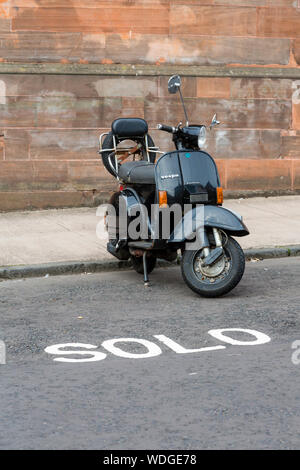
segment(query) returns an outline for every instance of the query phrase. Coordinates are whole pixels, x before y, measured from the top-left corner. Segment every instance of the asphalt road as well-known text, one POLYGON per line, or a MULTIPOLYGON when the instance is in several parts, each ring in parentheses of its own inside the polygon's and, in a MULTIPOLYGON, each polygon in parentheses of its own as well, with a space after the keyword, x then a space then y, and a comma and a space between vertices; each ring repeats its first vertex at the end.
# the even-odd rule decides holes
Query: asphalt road
MULTIPOLYGON (((222 299, 205 299, 197 296, 184 284, 178 267, 157 270, 151 275, 152 287, 144 288, 141 278, 134 271, 53 277, 0 282, 0 338, 6 342, 6 364, 0 365, 0 449, 7 449, 295 449, 300 448, 300 366, 292 363, 292 343, 300 338, 300 257, 247 263, 244 277, 238 288, 222 299), (272 341, 258 345, 233 345, 209 335, 208 330, 225 328, 251 329, 268 335, 272 341), (97 346, 95 355, 55 355, 44 351, 46 347, 68 343, 81 343, 97 346), (180 354, 152 335, 164 335, 183 348, 195 349, 223 345, 223 349, 180 354), (136 341, 115 343, 119 350, 108 351, 100 344, 114 338, 134 338, 136 341), (97 359, 93 362, 59 362, 53 359, 97 359), (153 357, 119 357, 118 353, 131 355, 153 354, 153 357), (147 340, 146 347, 137 343, 138 338, 147 340)), ((227 336, 240 341, 253 341, 256 337, 244 332, 224 332, 227 336)))

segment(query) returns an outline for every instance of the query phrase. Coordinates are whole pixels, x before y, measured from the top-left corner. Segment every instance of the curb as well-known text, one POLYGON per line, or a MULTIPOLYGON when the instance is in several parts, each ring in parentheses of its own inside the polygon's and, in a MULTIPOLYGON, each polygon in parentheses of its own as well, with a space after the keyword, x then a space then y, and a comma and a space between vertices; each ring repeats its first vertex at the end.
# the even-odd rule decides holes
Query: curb
MULTIPOLYGON (((79 274, 82 273, 92 273, 110 271, 114 271, 131 268, 131 261, 125 261, 105 260, 95 261, 84 261, 58 262, 19 266, 12 266, 0 267, 0 279, 16 279, 34 277, 40 277, 48 275, 79 274)), ((265 259, 300 256, 300 245, 291 245, 283 247, 256 248, 244 250, 246 261, 254 258, 265 259)), ((169 267, 176 266, 179 262, 168 262, 163 260, 159 260, 156 267, 169 267)))
POLYGON ((264 248, 250 249, 244 250, 246 260, 253 258, 267 259, 276 258, 291 257, 300 256, 300 245, 291 245, 287 246, 269 247, 264 248))

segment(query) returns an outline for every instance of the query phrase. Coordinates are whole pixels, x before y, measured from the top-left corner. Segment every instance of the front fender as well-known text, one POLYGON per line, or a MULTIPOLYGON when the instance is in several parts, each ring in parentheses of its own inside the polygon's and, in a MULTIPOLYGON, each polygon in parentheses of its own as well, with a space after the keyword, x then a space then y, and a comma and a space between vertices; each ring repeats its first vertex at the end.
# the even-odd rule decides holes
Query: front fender
POLYGON ((249 234, 249 231, 243 222, 242 217, 226 208, 220 206, 206 205, 194 207, 191 211, 187 212, 180 222, 176 226, 170 238, 170 242, 180 242, 187 239, 201 227, 213 227, 224 230, 227 234, 238 236, 245 236, 249 234))

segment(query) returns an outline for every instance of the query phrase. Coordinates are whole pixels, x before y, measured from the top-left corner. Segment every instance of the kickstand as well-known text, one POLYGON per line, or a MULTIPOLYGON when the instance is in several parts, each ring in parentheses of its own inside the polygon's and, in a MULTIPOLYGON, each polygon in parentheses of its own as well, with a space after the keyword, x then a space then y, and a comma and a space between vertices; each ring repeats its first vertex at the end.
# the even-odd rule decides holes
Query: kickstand
POLYGON ((149 286, 149 281, 147 267, 147 262, 146 258, 147 254, 146 250, 143 254, 143 262, 144 278, 144 286, 147 287, 149 286))

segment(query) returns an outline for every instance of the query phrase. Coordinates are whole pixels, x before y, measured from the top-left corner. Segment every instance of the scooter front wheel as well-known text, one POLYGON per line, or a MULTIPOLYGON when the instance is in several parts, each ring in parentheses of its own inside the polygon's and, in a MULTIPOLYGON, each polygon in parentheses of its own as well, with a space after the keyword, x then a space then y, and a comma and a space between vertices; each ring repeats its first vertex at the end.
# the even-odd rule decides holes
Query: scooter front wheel
POLYGON ((231 291, 240 281, 243 275, 245 267, 245 257, 242 249, 235 239, 228 237, 226 244, 223 247, 223 255, 214 263, 210 266, 203 266, 202 250, 195 251, 189 250, 184 251, 181 263, 182 276, 187 285, 195 292, 204 297, 218 297, 231 291))

